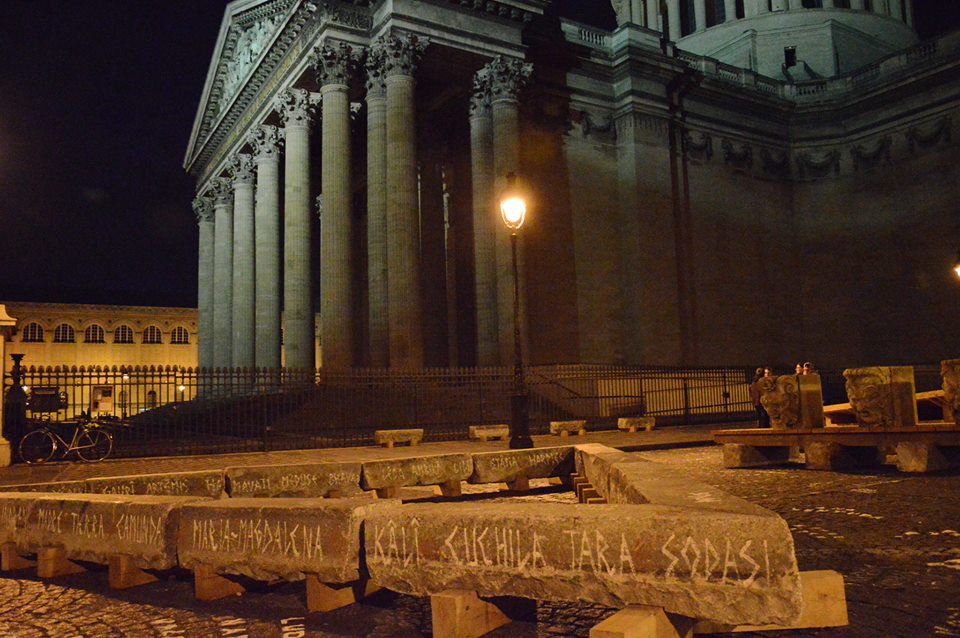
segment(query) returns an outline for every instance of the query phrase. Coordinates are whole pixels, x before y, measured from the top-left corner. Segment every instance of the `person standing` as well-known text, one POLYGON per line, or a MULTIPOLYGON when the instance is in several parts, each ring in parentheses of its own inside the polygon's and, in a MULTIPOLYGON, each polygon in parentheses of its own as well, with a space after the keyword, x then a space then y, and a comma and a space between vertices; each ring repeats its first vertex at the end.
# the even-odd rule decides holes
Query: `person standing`
POLYGON ((759 428, 765 428, 770 426, 769 417, 761 402, 761 390, 760 383, 763 378, 770 376, 770 372, 769 368, 757 368, 750 386, 750 397, 755 409, 759 428))

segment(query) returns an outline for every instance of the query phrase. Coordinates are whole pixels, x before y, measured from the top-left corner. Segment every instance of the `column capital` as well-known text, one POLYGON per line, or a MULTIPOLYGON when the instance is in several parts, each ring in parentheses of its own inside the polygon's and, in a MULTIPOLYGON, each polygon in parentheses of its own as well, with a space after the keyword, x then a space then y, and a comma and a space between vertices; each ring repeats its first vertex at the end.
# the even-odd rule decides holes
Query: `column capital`
POLYGON ((365 60, 364 64, 367 76, 366 82, 367 92, 367 99, 376 98, 385 98, 386 52, 382 46, 374 46, 366 50, 365 60))
POLYGON ((284 138, 284 130, 278 127, 270 125, 260 125, 253 130, 249 135, 247 141, 254 150, 253 157, 255 162, 267 159, 276 159, 279 154, 279 150, 284 138))
POLYGON ((326 45, 314 48, 310 58, 310 63, 316 74, 317 83, 322 87, 329 85, 347 85, 351 75, 358 62, 358 57, 350 45, 342 42, 331 45, 326 45))
POLYGON ((223 177, 219 177, 212 180, 210 189, 213 195, 215 206, 219 206, 228 205, 233 203, 233 183, 231 179, 223 177))
POLYGON ((255 180, 256 172, 252 154, 239 153, 234 156, 230 166, 230 173, 235 185, 240 184, 253 184, 255 180))
POLYGON ((317 107, 320 102, 320 96, 305 89, 286 89, 278 94, 274 103, 274 108, 280 116, 285 126, 310 126, 317 107))
POLYGON ((533 71, 533 65, 518 59, 498 56, 484 67, 489 76, 491 98, 491 102, 506 101, 516 101, 521 90, 528 83, 533 71))
POLYGON ((213 205, 210 199, 204 196, 197 196, 192 203, 192 207, 198 223, 209 223, 214 221, 214 214, 213 205))
POLYGON ((373 47, 382 49, 384 57, 384 73, 386 77, 401 75, 411 76, 415 74, 417 65, 429 43, 427 38, 405 33, 397 34, 392 34, 378 38, 373 47))
POLYGON ((469 110, 471 118, 483 116, 488 113, 491 103, 491 82, 489 70, 486 68, 482 68, 474 75, 473 82, 473 91, 471 95, 469 110))

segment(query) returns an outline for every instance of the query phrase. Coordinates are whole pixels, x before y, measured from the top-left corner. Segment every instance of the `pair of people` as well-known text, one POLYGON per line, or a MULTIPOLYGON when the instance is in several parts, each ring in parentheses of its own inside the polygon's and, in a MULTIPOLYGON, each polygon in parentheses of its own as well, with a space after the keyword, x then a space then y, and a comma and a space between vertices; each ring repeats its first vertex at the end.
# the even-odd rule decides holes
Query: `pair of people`
POLYGON ((761 389, 760 384, 762 379, 772 377, 772 370, 768 367, 757 368, 750 386, 750 392, 751 400, 755 408, 759 428, 770 428, 770 418, 761 402, 761 389))
POLYGON ((814 374, 815 370, 812 363, 808 361, 802 364, 797 362, 795 369, 797 375, 803 375, 814 374))

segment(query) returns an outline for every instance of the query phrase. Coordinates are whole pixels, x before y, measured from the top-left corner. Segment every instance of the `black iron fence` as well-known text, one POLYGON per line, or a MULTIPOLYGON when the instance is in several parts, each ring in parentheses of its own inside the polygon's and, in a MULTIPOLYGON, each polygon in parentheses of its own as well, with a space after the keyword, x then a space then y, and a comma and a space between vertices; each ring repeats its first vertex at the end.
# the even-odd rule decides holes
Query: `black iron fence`
MULTIPOLYGON (((508 422, 513 379, 513 368, 452 368, 411 371, 360 369, 334 374, 317 371, 149 367, 24 367, 21 383, 27 393, 27 419, 70 422, 86 412, 112 424, 116 443, 115 456, 154 456, 348 446, 372 444, 375 429, 422 426, 427 441, 465 439, 469 425, 508 422)), ((741 368, 680 368, 590 365, 532 366, 527 373, 532 433, 545 433, 551 420, 586 419, 591 428, 613 427, 618 416, 654 415, 661 424, 742 419, 752 411, 748 394, 749 370, 741 368)))

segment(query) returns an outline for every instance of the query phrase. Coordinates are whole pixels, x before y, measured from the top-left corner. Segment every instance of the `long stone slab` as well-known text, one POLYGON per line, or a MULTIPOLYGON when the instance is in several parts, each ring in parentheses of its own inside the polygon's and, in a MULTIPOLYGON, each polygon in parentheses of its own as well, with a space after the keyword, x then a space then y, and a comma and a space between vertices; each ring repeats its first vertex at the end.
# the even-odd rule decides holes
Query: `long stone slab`
POLYGON ((426 503, 406 505, 399 509, 371 512, 365 523, 366 559, 372 580, 392 590, 422 596, 451 589, 473 590, 482 596, 506 595, 553 601, 589 601, 608 606, 653 605, 686 616, 738 624, 788 623, 799 617, 801 602, 800 583, 793 543, 786 523, 777 516, 764 516, 651 505, 578 505, 543 503, 494 504, 426 503))
POLYGON ((213 498, 219 498, 225 495, 225 484, 224 473, 221 469, 200 471, 149 474, 89 479, 85 480, 88 493, 136 495, 199 496, 213 498))
POLYGON ((167 569, 177 566, 176 536, 180 506, 197 501, 198 497, 154 496, 132 496, 97 494, 69 494, 55 495, 45 494, 32 497, 27 516, 15 541, 20 550, 34 552, 43 547, 62 547, 67 558, 107 564, 112 556, 123 555, 129 556, 132 565, 142 569, 167 569))
POLYGON ((488 452, 472 454, 473 471, 468 481, 473 484, 508 482, 514 481, 519 478, 547 478, 568 476, 574 471, 574 448, 570 446, 488 452))
POLYGON ((394 487, 426 485, 437 485, 457 481, 467 480, 472 475, 473 465, 469 454, 444 454, 385 460, 365 461, 363 465, 361 486, 367 490, 394 487))
POLYGON ((73 481, 62 481, 0 486, 0 492, 15 492, 32 493, 36 492, 55 493, 85 493, 87 490, 86 480, 75 480, 73 481))
POLYGON ((316 574, 322 582, 345 583, 356 581, 361 576, 361 525, 365 518, 375 513, 396 511, 400 502, 395 500, 374 501, 367 498, 317 499, 255 498, 232 498, 188 505, 182 509, 178 537, 180 564, 186 568, 208 567, 221 574, 243 575, 260 580, 300 580, 307 574, 316 574))
POLYGON ((360 493, 361 463, 349 463, 327 462, 325 463, 250 466, 227 468, 226 472, 229 492, 231 497, 270 497, 309 498, 339 496, 352 496, 360 493))

